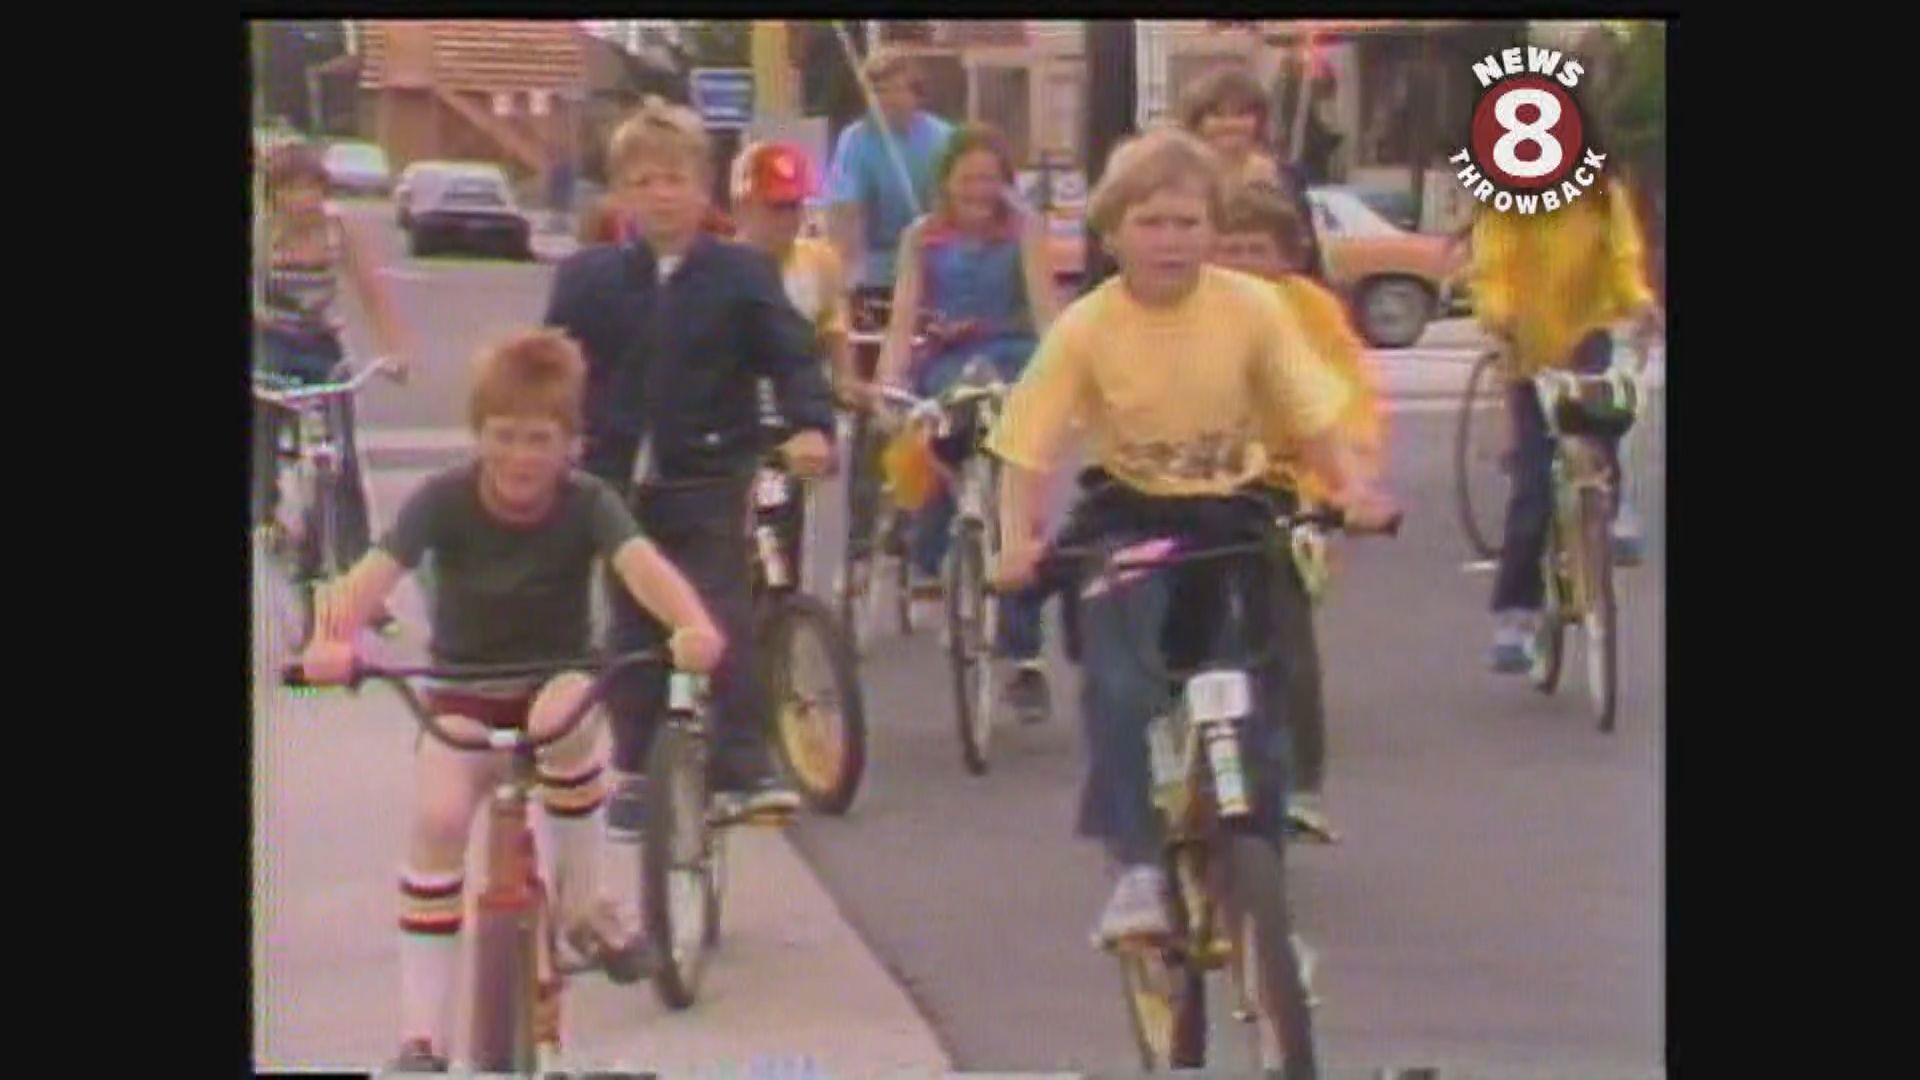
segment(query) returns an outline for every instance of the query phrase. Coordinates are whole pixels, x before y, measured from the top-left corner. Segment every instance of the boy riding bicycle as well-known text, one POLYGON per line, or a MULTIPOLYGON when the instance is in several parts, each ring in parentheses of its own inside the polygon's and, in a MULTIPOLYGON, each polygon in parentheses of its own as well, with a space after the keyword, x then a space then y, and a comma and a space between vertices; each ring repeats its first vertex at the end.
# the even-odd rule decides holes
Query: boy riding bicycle
MULTIPOLYGON (((779 411, 794 433, 780 448, 791 469, 804 479, 824 475, 831 465, 834 414, 813 331, 789 301, 773 261, 761 251, 702 233, 712 179, 712 147, 696 113, 652 100, 613 132, 608 155, 611 182, 638 214, 640 235, 621 245, 587 248, 559 264, 544 320, 580 342, 589 367, 583 468, 631 497, 635 516, 698 589, 732 644, 712 679, 714 735, 709 788, 740 800, 749 816, 797 810, 800 798, 777 776, 766 744, 767 706, 754 677, 752 553, 747 526, 751 482, 765 451, 758 380, 771 380, 779 411)), ((641 831, 642 771, 653 734, 667 711, 665 673, 644 669, 621 673, 609 686, 615 780, 608 825, 630 840, 641 831)), ((609 594, 611 645, 619 653, 657 645, 663 629, 619 591, 609 594)), ((638 897, 623 896, 622 911, 637 912, 638 897)))
MULTIPOLYGON (((1119 264, 1119 274, 1069 306, 1046 334, 1030 367, 1013 389, 991 447, 1004 462, 1002 586, 1030 583, 1045 545, 1043 492, 1076 420, 1086 433, 1115 494, 1078 505, 1067 532, 1144 539, 1175 529, 1205 532, 1209 520, 1233 516, 1227 497, 1259 480, 1267 470, 1262 431, 1284 430, 1298 442, 1304 461, 1328 473, 1356 525, 1384 524, 1392 514, 1384 499, 1362 481, 1334 432, 1348 395, 1312 349, 1293 314, 1271 289, 1238 273, 1207 266, 1225 191, 1216 156, 1193 136, 1163 127, 1117 148, 1089 203, 1089 220, 1119 264)), ((1141 635, 1134 627, 1163 621, 1173 586, 1164 575, 1148 574, 1080 598, 1082 713, 1092 760, 1081 804, 1079 832, 1102 839, 1121 874, 1097 930, 1106 939, 1167 931, 1158 819, 1151 804, 1146 727, 1166 688, 1157 635, 1141 635)), ((1267 756, 1285 757, 1269 692, 1257 695, 1253 724, 1267 756)), ((1284 764, 1268 772, 1284 787, 1284 764)))
MULTIPOLYGON (((341 684, 352 674, 354 639, 405 575, 433 555, 430 653, 435 664, 469 666, 568 661, 589 652, 589 587, 596 562, 608 564, 634 599, 672 628, 668 646, 677 668, 709 671, 722 654, 723 639, 692 587, 644 536, 609 486, 570 467, 569 456, 579 425, 586 368, 577 348, 558 332, 536 331, 517 334, 481 354, 468 404, 476 457, 428 478, 408 499, 391 530, 346 575, 320 592, 315 634, 301 661, 310 683, 341 684)), ((415 751, 415 803, 407 868, 401 876, 402 1049, 394 1067, 406 1071, 446 1070, 448 1012, 462 920, 463 869, 469 824, 489 782, 489 760, 426 740, 415 751)), ((542 755, 540 794, 554 841, 561 946, 598 963, 618 982, 640 977, 640 935, 624 929, 599 891, 600 813, 605 793, 597 725, 590 720, 542 755)), ((591 685, 584 673, 429 686, 426 703, 450 731, 471 737, 484 728, 529 727, 536 736, 552 729, 591 685)))
MULTIPOLYGON (((1349 402, 1337 426, 1368 482, 1379 479, 1385 447, 1383 417, 1362 341, 1351 327, 1341 298, 1306 274, 1304 224, 1276 189, 1256 184, 1237 188, 1227 200, 1214 261, 1221 265, 1269 281, 1292 309, 1317 353, 1328 361, 1349 392, 1349 402)), ((1309 586, 1295 566, 1277 573, 1273 630, 1287 651, 1287 719, 1294 735, 1294 790, 1288 803, 1288 823, 1308 836, 1330 843, 1339 839, 1320 803, 1326 768, 1325 707, 1309 586)), ((1272 461, 1266 481, 1281 494, 1283 505, 1306 507, 1329 502, 1335 489, 1331 478, 1306 468, 1283 431, 1266 446, 1272 461)))

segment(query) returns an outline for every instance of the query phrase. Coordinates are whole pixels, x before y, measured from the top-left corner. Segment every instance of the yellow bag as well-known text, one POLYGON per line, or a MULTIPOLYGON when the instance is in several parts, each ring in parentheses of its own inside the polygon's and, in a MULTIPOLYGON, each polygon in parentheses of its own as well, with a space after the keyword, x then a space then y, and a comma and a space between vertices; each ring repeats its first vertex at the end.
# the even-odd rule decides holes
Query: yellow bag
POLYGON ((883 449, 881 457, 882 470, 892 501, 899 507, 911 511, 920 509, 934 493, 939 482, 939 470, 931 449, 929 435, 921 425, 912 425, 897 433, 883 449))

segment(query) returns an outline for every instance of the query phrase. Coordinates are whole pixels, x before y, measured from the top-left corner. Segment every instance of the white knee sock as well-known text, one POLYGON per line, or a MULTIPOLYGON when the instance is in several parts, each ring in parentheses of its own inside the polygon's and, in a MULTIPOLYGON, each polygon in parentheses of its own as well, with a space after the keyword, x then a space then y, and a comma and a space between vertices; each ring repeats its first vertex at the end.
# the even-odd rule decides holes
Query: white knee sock
POLYGON ((448 1033, 454 974, 458 960, 462 911, 462 877, 459 873, 431 875, 410 872, 403 876, 403 913, 400 923, 401 1032, 403 1041, 427 1039, 437 1053, 445 1055, 449 1042, 448 1033))

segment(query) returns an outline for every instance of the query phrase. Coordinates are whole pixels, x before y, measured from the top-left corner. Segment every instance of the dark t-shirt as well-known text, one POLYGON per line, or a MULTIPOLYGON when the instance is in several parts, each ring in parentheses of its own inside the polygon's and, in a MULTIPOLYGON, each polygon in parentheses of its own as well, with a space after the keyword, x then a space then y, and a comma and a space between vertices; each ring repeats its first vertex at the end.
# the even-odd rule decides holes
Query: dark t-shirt
POLYGON ((590 640, 590 586, 595 567, 640 533, 636 522, 609 485, 578 470, 563 478, 557 500, 544 521, 523 525, 500 521, 487 512, 480 501, 477 463, 467 463, 434 474, 413 493, 378 546, 410 571, 432 555, 432 587, 430 591, 431 656, 437 664, 472 665, 534 663, 585 656, 590 640))

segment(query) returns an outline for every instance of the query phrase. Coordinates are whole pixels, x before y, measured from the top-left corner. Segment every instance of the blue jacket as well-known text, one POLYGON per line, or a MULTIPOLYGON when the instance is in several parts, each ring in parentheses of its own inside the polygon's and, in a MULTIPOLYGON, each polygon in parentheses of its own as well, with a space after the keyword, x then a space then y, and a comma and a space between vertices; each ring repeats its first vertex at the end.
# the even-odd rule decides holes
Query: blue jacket
POLYGON ((702 234, 665 284, 659 283, 655 253, 643 242, 588 247, 558 265, 544 322, 567 332, 583 349, 588 365, 583 469, 626 490, 643 435, 652 434, 653 475, 663 479, 714 477, 749 473, 764 448, 757 395, 757 377, 770 378, 781 413, 794 428, 834 432, 833 404, 813 329, 789 302, 772 259, 755 249, 702 234))

